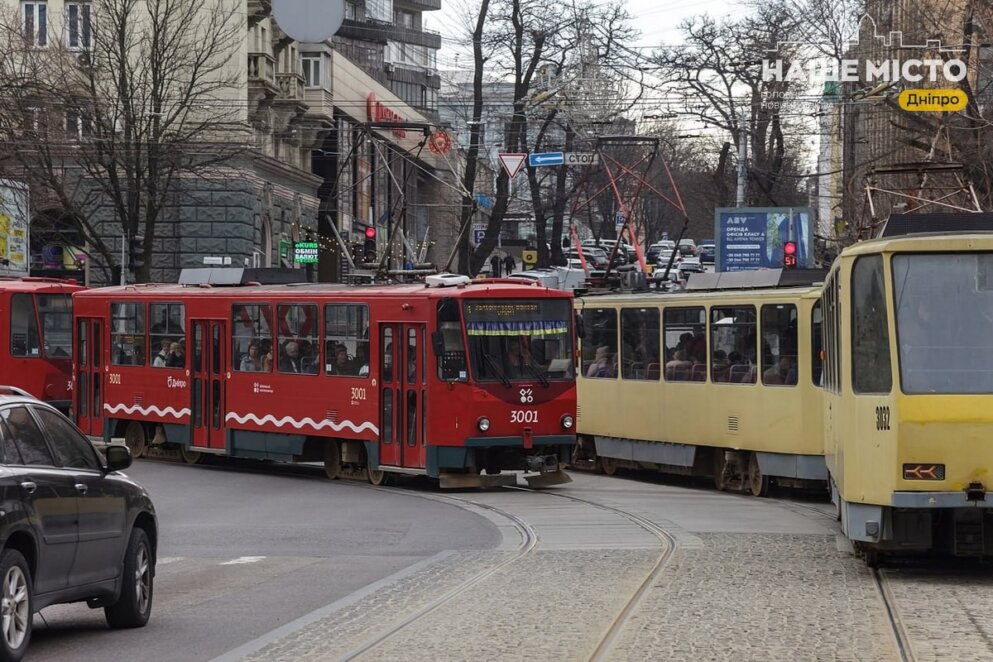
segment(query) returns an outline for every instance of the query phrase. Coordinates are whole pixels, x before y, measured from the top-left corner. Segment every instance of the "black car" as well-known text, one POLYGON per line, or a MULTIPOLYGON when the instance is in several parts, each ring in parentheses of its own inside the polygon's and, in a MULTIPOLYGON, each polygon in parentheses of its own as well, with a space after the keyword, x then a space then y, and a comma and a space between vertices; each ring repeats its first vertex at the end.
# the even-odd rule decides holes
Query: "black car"
POLYGON ((712 264, 715 262, 716 250, 715 245, 711 244, 701 244, 698 248, 698 256, 702 264, 712 264))
POLYGON ((103 457, 80 431, 56 409, 13 387, 0 387, 0 594, 0 660, 18 660, 25 654, 32 633, 32 614, 52 604, 84 601, 92 608, 103 608, 108 625, 115 628, 144 627, 151 611, 157 539, 157 523, 154 508, 146 490, 119 472, 131 465, 130 451, 124 446, 108 446, 103 457))

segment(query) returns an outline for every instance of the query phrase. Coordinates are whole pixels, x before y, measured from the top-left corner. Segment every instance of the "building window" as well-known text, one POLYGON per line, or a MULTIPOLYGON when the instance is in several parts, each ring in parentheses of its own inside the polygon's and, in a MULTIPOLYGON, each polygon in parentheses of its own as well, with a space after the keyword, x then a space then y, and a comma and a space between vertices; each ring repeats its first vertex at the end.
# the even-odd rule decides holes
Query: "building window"
POLYGON ((392 0, 366 0, 365 6, 366 10, 366 19, 388 23, 392 22, 393 18, 393 5, 392 0))
POLYGON ((323 79, 321 73, 322 69, 320 56, 304 56, 302 59, 302 65, 303 77, 305 80, 305 86, 310 88, 323 87, 323 79))
POLYGON ((344 18, 347 20, 356 20, 356 8, 354 4, 350 2, 346 2, 345 5, 344 18))
POLYGON ((129 365, 140 366, 145 364, 145 313, 144 304, 137 303, 112 303, 111 308, 111 331, 112 361, 114 365, 129 365))
POLYGON ((414 16, 413 12, 402 10, 394 10, 394 23, 397 27, 401 27, 410 29, 414 29, 414 16))
POLYGON ((66 30, 67 46, 71 49, 92 49, 91 12, 91 2, 72 2, 66 4, 66 30))
POLYGON ((77 111, 69 109, 66 113, 66 136, 71 139, 82 139, 90 137, 92 132, 92 127, 90 119, 84 116, 77 111))
POLYGON ((47 46, 47 2, 21 2, 23 34, 26 40, 30 45, 42 47, 47 46))

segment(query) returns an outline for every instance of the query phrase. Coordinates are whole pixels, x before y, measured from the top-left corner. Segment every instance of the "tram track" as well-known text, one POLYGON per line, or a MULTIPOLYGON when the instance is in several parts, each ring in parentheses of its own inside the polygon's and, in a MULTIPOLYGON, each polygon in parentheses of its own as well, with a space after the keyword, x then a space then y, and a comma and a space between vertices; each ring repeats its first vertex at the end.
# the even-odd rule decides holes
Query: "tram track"
POLYGON ((890 588, 886 571, 878 568, 872 570, 873 579, 882 600, 887 615, 887 619, 895 639, 898 655, 901 662, 914 662, 916 658, 913 653, 913 649, 910 638, 907 632, 899 612, 894 595, 890 588))

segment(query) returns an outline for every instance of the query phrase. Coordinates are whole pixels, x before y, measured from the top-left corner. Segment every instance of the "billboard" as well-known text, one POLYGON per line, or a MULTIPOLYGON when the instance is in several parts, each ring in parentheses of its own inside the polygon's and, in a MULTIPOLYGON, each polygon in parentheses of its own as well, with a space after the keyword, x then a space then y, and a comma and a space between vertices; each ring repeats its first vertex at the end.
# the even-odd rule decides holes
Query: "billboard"
POLYGON ((783 268, 783 244, 787 241, 794 241, 797 245, 797 268, 812 268, 812 211, 808 208, 718 208, 715 213, 716 271, 736 271, 766 268, 783 268))
POLYGON ((0 180, 0 275, 9 276, 26 276, 29 272, 29 202, 28 189, 25 184, 9 180, 0 180))

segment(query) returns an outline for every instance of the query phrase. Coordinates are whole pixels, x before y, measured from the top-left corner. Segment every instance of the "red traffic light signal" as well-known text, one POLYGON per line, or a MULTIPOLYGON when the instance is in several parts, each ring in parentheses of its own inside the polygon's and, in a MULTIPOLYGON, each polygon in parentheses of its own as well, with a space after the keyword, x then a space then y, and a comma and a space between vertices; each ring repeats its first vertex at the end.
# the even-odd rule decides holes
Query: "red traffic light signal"
POLYGON ((376 227, 366 227, 365 230, 365 237, 368 239, 374 239, 376 236, 376 227))
POLYGON ((797 267, 797 246, 796 242, 790 241, 784 242, 783 251, 784 251, 783 264, 783 269, 791 269, 797 267))

